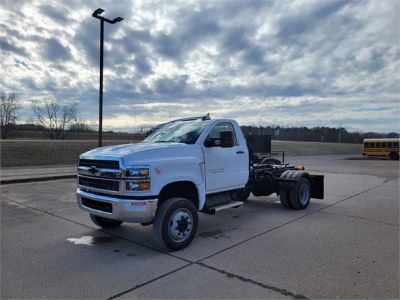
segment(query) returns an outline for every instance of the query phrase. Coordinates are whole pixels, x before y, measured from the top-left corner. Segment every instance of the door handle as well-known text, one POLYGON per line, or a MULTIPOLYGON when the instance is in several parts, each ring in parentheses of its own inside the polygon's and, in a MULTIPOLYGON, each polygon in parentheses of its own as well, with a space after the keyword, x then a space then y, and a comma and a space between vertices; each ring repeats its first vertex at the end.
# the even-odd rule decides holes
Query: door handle
POLYGON ((237 151, 236 154, 244 154, 246 152, 242 151, 237 151))

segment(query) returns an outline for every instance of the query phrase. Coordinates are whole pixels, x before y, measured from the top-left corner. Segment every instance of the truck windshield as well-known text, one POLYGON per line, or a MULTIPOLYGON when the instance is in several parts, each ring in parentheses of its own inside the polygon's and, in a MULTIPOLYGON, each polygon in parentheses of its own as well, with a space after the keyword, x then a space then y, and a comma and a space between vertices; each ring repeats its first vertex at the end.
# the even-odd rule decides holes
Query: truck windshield
POLYGON ((190 144, 194 144, 206 126, 208 122, 200 121, 191 122, 187 121, 179 122, 166 125, 146 138, 143 142, 148 143, 160 143, 173 142, 190 144))

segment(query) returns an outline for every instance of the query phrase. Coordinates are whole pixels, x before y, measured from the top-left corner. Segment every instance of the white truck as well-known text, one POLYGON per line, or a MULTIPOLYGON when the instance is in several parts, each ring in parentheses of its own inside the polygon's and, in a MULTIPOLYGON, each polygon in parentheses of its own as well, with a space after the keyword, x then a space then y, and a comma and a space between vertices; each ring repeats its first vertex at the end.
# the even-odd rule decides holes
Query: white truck
POLYGON ((206 116, 201 118, 188 118, 184 120, 168 123, 147 137, 143 142, 97 148, 79 156, 77 199, 80 208, 87 211, 95 224, 104 228, 118 227, 124 222, 140 223, 144 225, 153 225, 154 234, 160 245, 174 251, 187 247, 196 235, 198 223, 198 212, 213 214, 221 210, 241 206, 252 192, 254 196, 265 196, 275 193, 280 196, 281 203, 285 208, 306 209, 311 198, 323 199, 324 184, 322 175, 311 175, 300 168, 286 164, 272 158, 258 160, 252 151, 252 146, 247 144, 244 136, 237 122, 230 119, 211 119, 206 116))

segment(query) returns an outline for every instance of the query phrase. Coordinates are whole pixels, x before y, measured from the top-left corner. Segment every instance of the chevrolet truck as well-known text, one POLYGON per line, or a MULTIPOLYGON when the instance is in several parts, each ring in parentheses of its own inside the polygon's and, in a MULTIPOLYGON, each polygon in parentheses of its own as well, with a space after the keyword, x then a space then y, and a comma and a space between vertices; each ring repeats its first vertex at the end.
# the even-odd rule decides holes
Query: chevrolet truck
POLYGON ((124 222, 140 223, 144 225, 152 225, 155 238, 160 245, 170 251, 180 250, 188 246, 196 235, 198 224, 198 213, 215 214, 222 210, 241 206, 248 198, 251 192, 254 196, 267 196, 273 193, 279 195, 281 203, 285 208, 299 210, 307 208, 311 198, 324 199, 324 175, 311 175, 302 168, 283 163, 276 159, 259 157, 252 149, 252 144, 248 144, 237 122, 231 119, 214 119, 207 116, 199 118, 189 118, 168 123, 157 130, 140 143, 110 146, 97 148, 80 155, 77 179, 77 200, 80 208, 89 213, 90 217, 95 224, 104 228, 116 228, 124 222))

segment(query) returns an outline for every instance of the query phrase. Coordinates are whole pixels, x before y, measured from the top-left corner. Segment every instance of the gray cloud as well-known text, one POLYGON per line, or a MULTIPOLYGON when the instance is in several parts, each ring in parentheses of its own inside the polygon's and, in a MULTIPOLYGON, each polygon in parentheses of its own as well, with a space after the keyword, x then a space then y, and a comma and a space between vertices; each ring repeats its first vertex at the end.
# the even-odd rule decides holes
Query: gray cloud
POLYGON ((41 6, 40 7, 40 12, 49 17, 53 20, 60 23, 60 24, 65 25, 71 20, 68 18, 68 14, 64 11, 51 5, 46 4, 41 6))
POLYGON ((346 5, 349 4, 349 1, 343 0, 332 0, 328 1, 323 1, 319 2, 310 9, 309 7, 303 7, 304 10, 300 10, 299 13, 282 18, 279 24, 279 36, 285 40, 289 38, 298 36, 310 30, 314 30, 318 28, 319 22, 326 22, 329 17, 340 10, 346 5))
POLYGON ((23 56, 27 56, 27 53, 24 48, 13 45, 7 41, 1 41, 0 44, 0 48, 2 51, 6 51, 23 56))
POLYGON ((54 38, 50 38, 43 41, 44 45, 43 46, 43 55, 45 60, 48 60, 57 62, 62 61, 66 61, 71 59, 71 54, 69 48, 62 45, 58 39, 54 38))
MULTIPOLYGON (((289 115, 301 116, 304 124, 334 123, 338 114, 354 125, 358 120, 367 120, 373 110, 376 118, 387 120, 380 128, 397 128, 399 124, 393 115, 400 112, 398 103, 400 92, 397 73, 400 68, 400 51, 398 41, 399 4, 396 0, 380 1, 376 0, 362 1, 333 0, 296 2, 276 0, 242 1, 144 2, 126 0, 115 2, 103 2, 107 17, 123 16, 125 20, 119 24, 105 26, 105 112, 115 120, 112 125, 125 127, 129 125, 114 125, 122 114, 130 125, 133 106, 138 123, 156 119, 163 122, 170 117, 182 117, 188 114, 197 114, 202 110, 215 111, 218 116, 233 116, 246 123, 252 122, 256 115, 268 115, 269 122, 279 122, 295 122, 289 115), (360 109, 354 112, 355 102, 360 109), (163 111, 157 111, 160 104, 163 111)), ((92 18, 90 13, 99 6, 97 1, 82 2, 75 0, 52 5, 44 1, 28 2, 2 1, 5 19, 0 21, 1 61, 2 80, 0 90, 18 90, 22 98, 38 97, 49 95, 62 101, 77 101, 82 117, 95 120, 97 115, 99 48, 99 21, 92 18), (12 67, 11 75, 4 73, 12 67)), ((375 120, 370 124, 360 121, 361 128, 374 127, 375 120)))

